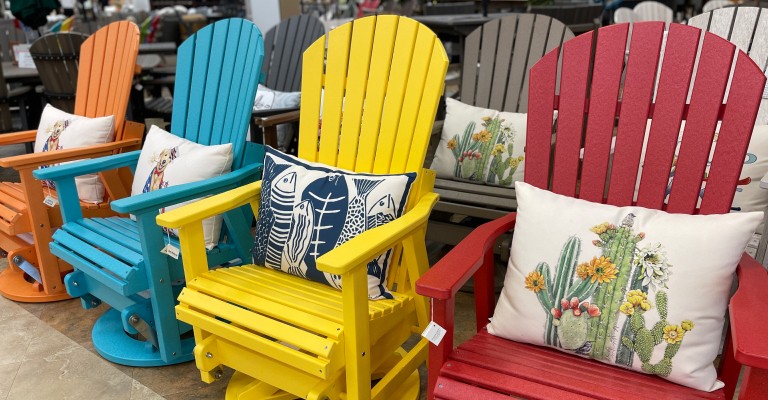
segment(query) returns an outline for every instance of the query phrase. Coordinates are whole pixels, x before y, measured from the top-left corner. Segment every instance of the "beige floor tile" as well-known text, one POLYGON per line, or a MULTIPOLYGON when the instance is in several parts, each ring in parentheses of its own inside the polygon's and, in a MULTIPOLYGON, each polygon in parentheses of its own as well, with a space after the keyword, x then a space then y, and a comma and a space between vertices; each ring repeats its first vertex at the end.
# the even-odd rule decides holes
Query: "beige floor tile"
POLYGON ((50 329, 36 318, 30 314, 25 312, 24 314, 14 315, 0 320, 0 365, 11 364, 23 361, 28 348, 32 341, 50 329))
POLYGON ((0 365, 0 399, 5 399, 9 392, 14 379, 21 364, 20 362, 10 364, 0 365))
MULTIPOLYGON (((132 385, 130 400, 161 400, 164 398, 148 388, 137 381, 133 380, 132 385)), ((193 396, 192 397, 188 397, 188 399, 197 398, 193 396)))

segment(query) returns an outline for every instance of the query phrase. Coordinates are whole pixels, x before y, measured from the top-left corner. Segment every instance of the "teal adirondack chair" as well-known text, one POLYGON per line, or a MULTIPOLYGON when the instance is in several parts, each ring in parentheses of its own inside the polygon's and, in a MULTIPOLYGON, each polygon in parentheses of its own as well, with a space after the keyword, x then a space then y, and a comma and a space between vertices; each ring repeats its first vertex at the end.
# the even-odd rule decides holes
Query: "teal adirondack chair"
MULTIPOLYGON (((68 294, 80 297, 84 308, 92 308, 103 301, 111 306, 95 323, 92 335, 95 348, 105 358, 116 363, 134 366, 153 366, 173 364, 193 359, 194 337, 184 334, 192 328, 176 320, 173 308, 184 281, 182 262, 160 252, 169 241, 178 248, 178 239, 165 233, 154 222, 160 208, 238 187, 260 177, 264 150, 258 145, 246 142, 246 133, 264 52, 262 36, 256 25, 242 19, 227 19, 205 27, 179 46, 171 130, 173 134, 204 145, 232 143, 234 154, 232 172, 212 179, 170 187, 113 201, 110 206, 119 213, 133 214, 137 220, 126 217, 84 219, 81 213, 74 180, 75 176, 129 167, 134 172, 140 151, 63 165, 36 171, 35 177, 55 181, 65 224, 53 235, 52 252, 73 266, 75 270, 64 278, 68 294)), ((253 215, 248 207, 226 214, 218 246, 209 251, 210 265, 218 265, 238 259, 249 259, 250 237, 249 231, 253 215)))

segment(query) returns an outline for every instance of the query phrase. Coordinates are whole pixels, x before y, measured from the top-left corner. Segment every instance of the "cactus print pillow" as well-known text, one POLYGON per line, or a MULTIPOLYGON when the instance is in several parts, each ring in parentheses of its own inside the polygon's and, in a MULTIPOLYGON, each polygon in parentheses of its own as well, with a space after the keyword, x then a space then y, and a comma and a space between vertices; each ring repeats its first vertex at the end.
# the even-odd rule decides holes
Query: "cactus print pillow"
POLYGON ((713 362, 718 354, 726 309, 736 266, 752 233, 762 218, 762 212, 733 213, 721 215, 697 215, 673 214, 637 207, 615 207, 562 196, 519 182, 516 186, 518 213, 507 272, 501 296, 487 330, 492 334, 513 340, 552 347, 577 355, 663 377, 671 381, 700 390, 711 391, 721 388, 713 362))
MULTIPOLYGON (((71 114, 60 110, 48 104, 43 111, 37 131, 34 148, 35 153, 90 146, 114 141, 115 134, 114 125, 114 116, 92 118, 71 114)), ((75 177, 78 194, 81 201, 92 203, 101 203, 104 199, 105 189, 97 173, 75 177)), ((55 189, 53 181, 44 181, 44 185, 55 189)), ((46 168, 50 166, 42 166, 46 168)))
MULTIPOLYGON (((319 271, 316 267, 317 258, 363 232, 398 218, 403 213, 411 186, 416 177, 415 173, 380 175, 357 173, 332 168, 322 164, 307 162, 267 147, 264 166, 261 197, 253 251, 254 263, 270 267, 337 288, 341 288, 341 277, 319 271)), ((392 298, 385 285, 392 253, 390 249, 368 263, 368 277, 369 299, 392 298)))
POLYGON ((450 98, 446 98, 446 117, 438 146, 430 168, 435 170, 438 178, 458 180, 492 185, 511 186, 517 181, 523 179, 524 150, 527 114, 503 112, 471 106, 450 98))
MULTIPOLYGON (((132 196, 186 183, 196 182, 216 177, 231 171, 231 165, 233 161, 232 143, 208 146, 196 143, 173 134, 153 125, 150 129, 144 142, 135 171, 131 189, 132 196)), ((222 215, 203 220, 203 225, 205 244, 208 249, 212 249, 217 243, 220 236, 222 221, 222 215)), ((161 213, 196 201, 191 200, 160 209, 161 213)), ((177 229, 165 230, 170 234, 177 235, 177 229)))

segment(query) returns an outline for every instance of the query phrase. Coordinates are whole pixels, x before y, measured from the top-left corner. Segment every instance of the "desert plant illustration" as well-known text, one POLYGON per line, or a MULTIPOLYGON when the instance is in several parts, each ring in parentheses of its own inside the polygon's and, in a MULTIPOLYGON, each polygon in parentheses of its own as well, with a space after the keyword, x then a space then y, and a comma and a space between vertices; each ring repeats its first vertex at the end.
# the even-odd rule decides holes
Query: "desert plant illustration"
POLYGON ((571 349, 578 349, 587 341, 587 320, 600 315, 599 307, 578 300, 589 298, 598 286, 615 278, 615 266, 603 257, 593 258, 590 262, 579 265, 577 260, 581 250, 581 240, 573 235, 566 242, 561 251, 554 273, 551 273, 549 265, 545 262, 539 263, 535 270, 528 274, 525 281, 526 288, 534 292, 547 315, 545 331, 545 341, 547 345, 571 349))
POLYGON ((672 370, 672 359, 677 353, 687 332, 691 331, 694 327, 694 323, 688 319, 677 325, 673 325, 667 321, 667 294, 663 291, 658 291, 655 296, 656 308, 660 319, 650 329, 646 325, 644 314, 654 307, 648 300, 646 293, 639 290, 632 290, 627 293, 626 301, 621 305, 621 312, 627 315, 633 337, 622 336, 622 344, 636 353, 642 363, 641 367, 643 371, 665 377, 669 376, 672 370), (655 347, 662 343, 666 342, 663 358, 655 364, 649 361, 655 347))
POLYGON ((454 176, 462 179, 510 186, 513 180, 512 176, 524 159, 524 155, 513 155, 514 147, 513 142, 515 131, 510 124, 502 124, 506 121, 498 117, 484 116, 480 127, 476 132, 476 123, 470 120, 463 133, 455 136, 446 144, 457 161, 454 171, 454 176))
POLYGON ((645 237, 643 233, 635 234, 633 230, 634 214, 629 213, 623 220, 620 227, 605 222, 590 229, 599 236, 599 240, 592 241, 594 245, 601 248, 604 257, 611 260, 615 265, 617 277, 610 283, 597 288, 592 298, 592 303, 598 306, 602 312, 598 318, 592 319, 589 334, 589 341, 593 343, 591 351, 591 356, 596 359, 607 359, 609 351, 614 328, 618 322, 619 309, 623 301, 627 285, 632 275, 633 261, 637 243, 645 237))

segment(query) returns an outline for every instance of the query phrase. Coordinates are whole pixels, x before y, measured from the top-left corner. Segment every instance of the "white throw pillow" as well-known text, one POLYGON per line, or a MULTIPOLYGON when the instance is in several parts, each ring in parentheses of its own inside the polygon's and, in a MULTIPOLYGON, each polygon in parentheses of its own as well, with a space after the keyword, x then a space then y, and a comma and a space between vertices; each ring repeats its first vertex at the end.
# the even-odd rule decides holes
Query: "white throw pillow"
POLYGON ((503 112, 471 106, 450 98, 446 98, 446 117, 438 146, 430 168, 435 170, 438 178, 468 181, 478 183, 511 187, 517 181, 523 179, 524 154, 527 114, 503 112))
MULTIPOLYGON (((115 139, 114 116, 92 118, 71 114, 60 110, 49 104, 43 110, 37 132, 34 148, 34 153, 66 149, 70 149, 111 142, 115 139)), ((81 201, 92 203, 101 203, 104 199, 104 187, 97 174, 90 174, 75 178, 78 195, 81 201)), ((46 185, 53 187, 53 182, 45 181, 46 185)))
POLYGON ((639 207, 617 207, 561 196, 518 181, 516 188, 518 211, 510 258, 503 289, 488 330, 492 334, 516 341, 549 346, 571 353, 636 370, 659 375, 674 382, 700 390, 711 391, 721 387, 713 362, 718 353, 726 310, 735 268, 754 229, 762 218, 762 212, 703 215, 672 214, 639 207))
MULTIPOLYGON (((131 194, 135 195, 160 189, 171 186, 200 181, 222 175, 230 171, 233 159, 232 143, 219 145, 205 146, 174 135, 156 126, 152 126, 146 137, 137 165, 132 186, 131 194)), ((215 246, 219 238, 221 230, 221 215, 203 220, 204 234, 206 247, 210 249, 215 246)), ((161 213, 195 201, 191 200, 161 209, 161 213)), ((177 230, 173 229, 169 232, 177 236, 177 230)))

